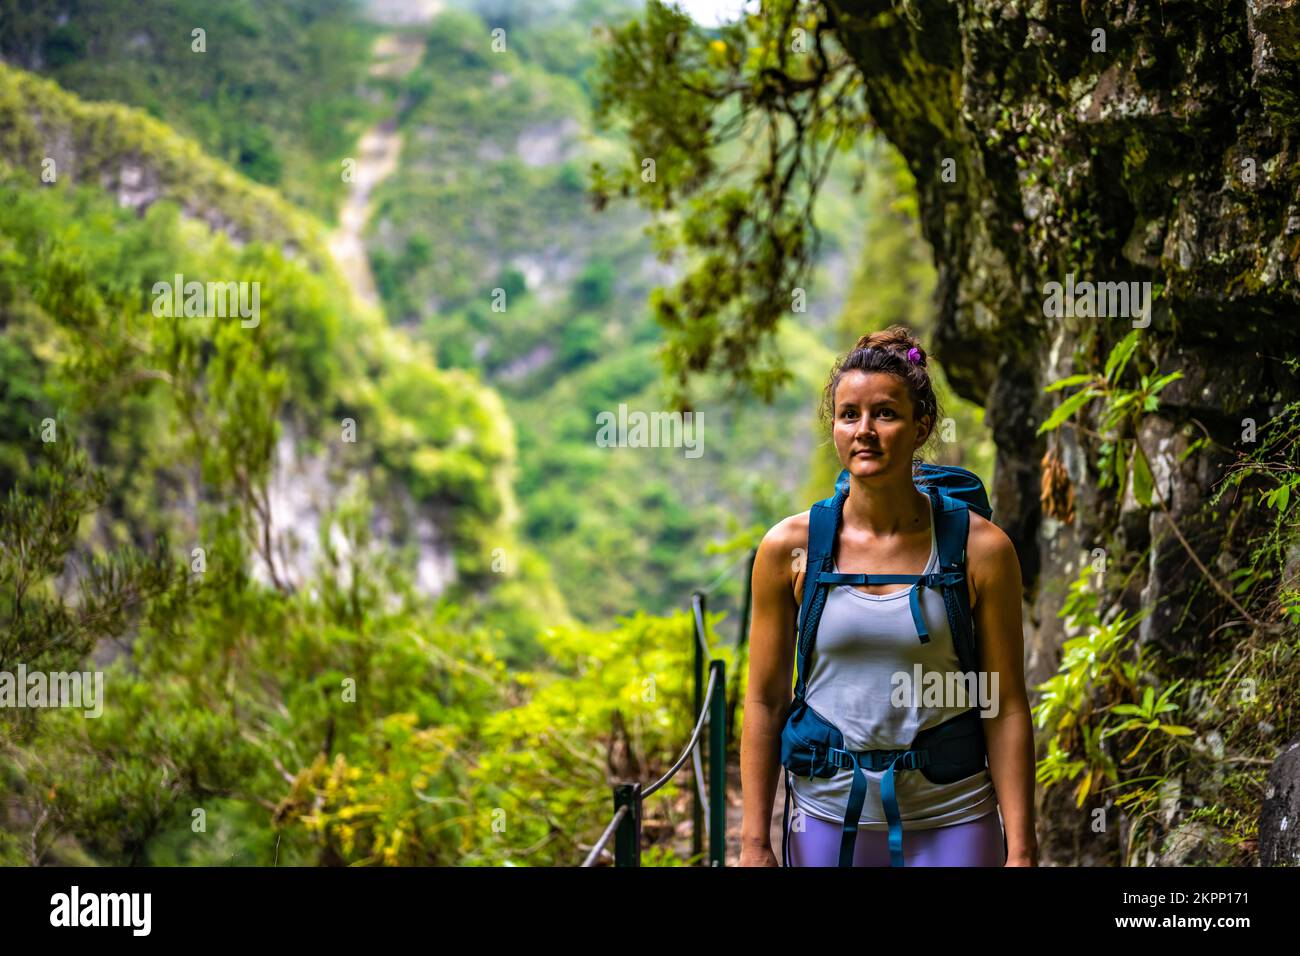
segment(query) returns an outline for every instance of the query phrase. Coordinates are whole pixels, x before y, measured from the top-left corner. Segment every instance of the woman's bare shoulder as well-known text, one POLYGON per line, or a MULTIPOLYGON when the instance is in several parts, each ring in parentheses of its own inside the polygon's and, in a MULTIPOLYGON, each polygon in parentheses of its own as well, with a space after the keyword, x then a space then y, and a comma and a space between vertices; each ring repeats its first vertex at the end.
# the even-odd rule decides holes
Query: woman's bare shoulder
POLYGON ((800 513, 787 516, 775 524, 768 530, 763 539, 764 546, 787 553, 795 548, 806 548, 808 539, 809 509, 800 513))
POLYGON ((809 510, 783 518, 769 529, 760 543, 755 563, 754 587, 772 588, 790 594, 792 602, 797 604, 801 596, 800 581, 806 561, 806 551, 808 543, 809 510))
POLYGON ((976 592, 983 590, 994 580, 1012 576, 1019 581, 1019 562, 1013 543, 1007 534, 993 522, 971 510, 967 552, 968 571, 976 592))
POLYGON ((807 549, 808 541, 809 510, 780 519, 767 531, 759 546, 759 560, 771 567, 781 564, 792 569, 796 566, 798 557, 807 549))
POLYGON ((998 525, 971 509, 968 548, 971 556, 992 556, 1007 549, 1014 551, 1011 539, 998 525))

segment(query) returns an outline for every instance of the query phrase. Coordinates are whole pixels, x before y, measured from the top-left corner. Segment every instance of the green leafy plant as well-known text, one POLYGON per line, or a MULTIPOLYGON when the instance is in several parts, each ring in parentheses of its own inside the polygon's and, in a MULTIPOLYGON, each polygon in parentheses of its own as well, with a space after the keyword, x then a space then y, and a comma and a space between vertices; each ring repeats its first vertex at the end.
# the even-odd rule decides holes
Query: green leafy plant
MULTIPOLYGON (((1033 712, 1038 728, 1051 728, 1046 759, 1038 764, 1037 780, 1046 787, 1084 775, 1075 795, 1080 806, 1104 779, 1119 781, 1118 763, 1103 745, 1109 737, 1134 729, 1133 719, 1116 724, 1109 721, 1110 713, 1124 715, 1137 697, 1147 669, 1142 648, 1132 660, 1126 654, 1131 630, 1149 611, 1145 608, 1131 616, 1124 610, 1104 622, 1098 612, 1099 593, 1090 584, 1091 570, 1086 564, 1070 587, 1070 594, 1059 614, 1072 627, 1083 627, 1083 634, 1064 642, 1058 673, 1035 689, 1041 693, 1033 712)), ((1141 743, 1125 759, 1133 757, 1141 743)))
POLYGON ((1141 749, 1152 731, 1157 731, 1172 736, 1186 736, 1195 733, 1190 727, 1163 722, 1159 715, 1179 710, 1179 706, 1171 701, 1170 697, 1183 681, 1179 680, 1165 689, 1157 700, 1153 687, 1145 687, 1141 704, 1116 704, 1111 709, 1111 713, 1131 716, 1129 720, 1103 731, 1102 737, 1135 729, 1142 729, 1146 731, 1140 741, 1123 759, 1132 759, 1141 749))
POLYGON ((1153 504, 1153 481, 1149 459, 1136 436, 1142 416, 1158 409, 1158 394, 1171 383, 1183 377, 1181 370, 1165 374, 1141 373, 1136 387, 1125 387, 1120 381, 1137 348, 1139 330, 1134 329, 1112 348, 1101 374, 1086 373, 1067 376, 1048 385, 1045 390, 1050 392, 1081 385, 1080 389, 1067 397, 1037 429, 1039 435, 1055 430, 1095 398, 1104 400, 1098 416, 1102 442, 1099 460, 1101 471, 1098 487, 1116 486, 1118 497, 1122 499, 1126 488, 1131 484, 1135 500, 1145 508, 1153 504))

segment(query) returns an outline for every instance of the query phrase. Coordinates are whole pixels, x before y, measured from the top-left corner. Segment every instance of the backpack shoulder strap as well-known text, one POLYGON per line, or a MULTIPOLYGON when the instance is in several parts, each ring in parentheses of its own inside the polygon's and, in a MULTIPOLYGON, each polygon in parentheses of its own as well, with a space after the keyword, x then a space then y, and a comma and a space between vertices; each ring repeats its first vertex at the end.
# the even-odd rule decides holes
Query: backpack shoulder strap
POLYGON ((934 500, 934 513, 936 520, 936 536, 940 565, 940 573, 960 573, 958 582, 942 588, 951 632, 957 656, 963 670, 967 672, 975 672, 977 659, 972 613, 966 576, 968 535, 970 521, 968 504, 961 499, 950 497, 931 487, 930 492, 934 500))
POLYGON ((797 627, 798 643, 795 698, 802 699, 805 689, 806 665, 825 600, 826 585, 818 581, 819 572, 831 570, 835 539, 848 489, 845 485, 829 498, 817 502, 810 508, 808 545, 806 554, 805 573, 797 627))

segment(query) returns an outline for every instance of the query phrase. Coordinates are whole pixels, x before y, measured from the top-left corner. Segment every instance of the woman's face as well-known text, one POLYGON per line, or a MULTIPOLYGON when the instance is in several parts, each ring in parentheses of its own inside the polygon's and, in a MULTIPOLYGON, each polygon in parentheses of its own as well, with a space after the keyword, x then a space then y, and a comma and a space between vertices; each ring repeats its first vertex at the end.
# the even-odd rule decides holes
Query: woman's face
POLYGON ((890 373, 853 370, 842 376, 836 388, 834 414, 833 438, 842 466, 855 476, 864 477, 901 469, 910 470, 914 452, 928 435, 930 424, 927 419, 915 421, 913 405, 906 383, 898 376, 890 373))

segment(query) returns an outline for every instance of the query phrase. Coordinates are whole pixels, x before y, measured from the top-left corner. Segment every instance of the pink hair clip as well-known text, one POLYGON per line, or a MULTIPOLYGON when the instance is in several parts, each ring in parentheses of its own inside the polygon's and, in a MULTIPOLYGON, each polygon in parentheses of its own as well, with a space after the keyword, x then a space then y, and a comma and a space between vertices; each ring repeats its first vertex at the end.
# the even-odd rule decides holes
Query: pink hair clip
POLYGON ((923 364, 921 354, 918 348, 913 347, 908 350, 907 357, 912 364, 919 365, 923 364))

